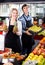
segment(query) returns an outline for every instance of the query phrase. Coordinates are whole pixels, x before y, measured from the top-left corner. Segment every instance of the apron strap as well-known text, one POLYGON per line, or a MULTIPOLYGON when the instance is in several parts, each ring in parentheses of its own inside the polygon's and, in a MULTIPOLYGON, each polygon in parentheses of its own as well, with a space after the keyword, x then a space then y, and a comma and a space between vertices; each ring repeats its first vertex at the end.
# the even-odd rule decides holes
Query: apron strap
POLYGON ((27 21, 23 13, 23 16, 26 22, 26 27, 29 28, 32 24, 31 25, 31 20, 29 20, 27 21))

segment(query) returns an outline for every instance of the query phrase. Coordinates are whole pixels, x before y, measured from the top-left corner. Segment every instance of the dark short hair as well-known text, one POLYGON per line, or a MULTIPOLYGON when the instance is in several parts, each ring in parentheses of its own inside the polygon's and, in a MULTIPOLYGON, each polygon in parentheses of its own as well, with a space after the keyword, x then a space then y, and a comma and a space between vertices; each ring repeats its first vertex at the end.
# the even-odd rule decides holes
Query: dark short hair
POLYGON ((28 6, 29 5, 25 4, 22 6, 22 11, 24 7, 28 6))

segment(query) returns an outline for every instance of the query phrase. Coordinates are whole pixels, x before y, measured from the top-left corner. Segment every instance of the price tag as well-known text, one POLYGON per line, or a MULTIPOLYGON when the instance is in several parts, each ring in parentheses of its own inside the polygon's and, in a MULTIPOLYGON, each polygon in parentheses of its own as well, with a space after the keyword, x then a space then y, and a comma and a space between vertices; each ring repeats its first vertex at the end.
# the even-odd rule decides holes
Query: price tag
POLYGON ((2 59, 2 63, 8 63, 8 59, 2 59))
POLYGON ((5 37, 4 35, 0 35, 0 50, 4 51, 4 45, 5 47, 4 43, 5 37))

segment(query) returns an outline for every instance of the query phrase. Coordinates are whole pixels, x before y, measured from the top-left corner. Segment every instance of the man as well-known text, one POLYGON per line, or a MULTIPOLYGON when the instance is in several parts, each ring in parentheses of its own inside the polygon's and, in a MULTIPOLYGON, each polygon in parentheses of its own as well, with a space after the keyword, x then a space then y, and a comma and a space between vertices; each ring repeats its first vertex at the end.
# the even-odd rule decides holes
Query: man
POLYGON ((31 52, 32 44, 33 46, 33 41, 32 34, 27 31, 27 30, 31 25, 32 27, 32 18, 29 14, 28 9, 28 5, 24 4, 22 7, 23 15, 18 19, 21 21, 22 25, 22 34, 23 32, 22 37, 23 49, 24 50, 26 50, 22 52, 29 54, 31 52))
POLYGON ((22 28, 23 26, 23 32, 24 32, 28 34, 30 32, 27 33, 28 32, 24 30, 32 25, 31 19, 33 18, 30 16, 29 17, 28 6, 29 5, 24 4, 22 7, 23 15, 18 19, 22 21, 22 26, 23 24, 22 28))

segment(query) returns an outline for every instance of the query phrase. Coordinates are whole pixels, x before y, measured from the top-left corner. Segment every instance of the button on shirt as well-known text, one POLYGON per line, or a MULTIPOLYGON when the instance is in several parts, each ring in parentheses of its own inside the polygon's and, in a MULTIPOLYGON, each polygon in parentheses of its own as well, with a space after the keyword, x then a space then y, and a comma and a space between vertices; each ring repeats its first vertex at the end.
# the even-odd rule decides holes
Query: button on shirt
POLYGON ((22 30, 23 34, 25 32, 25 29, 26 29, 26 20, 32 23, 32 17, 30 15, 27 16, 24 14, 19 19, 21 21, 23 30, 22 30), (25 20, 25 19, 27 19, 25 20), (25 17, 25 18, 24 17, 25 17), (31 20, 31 21, 30 21, 31 20))

